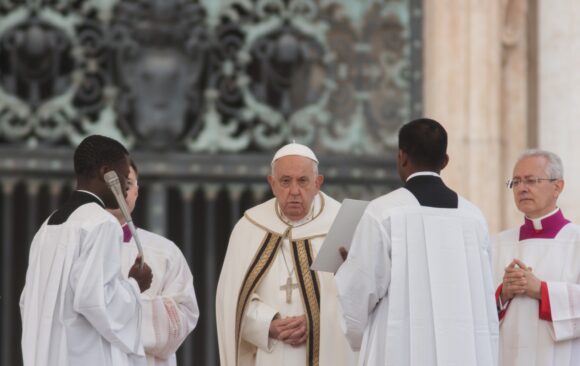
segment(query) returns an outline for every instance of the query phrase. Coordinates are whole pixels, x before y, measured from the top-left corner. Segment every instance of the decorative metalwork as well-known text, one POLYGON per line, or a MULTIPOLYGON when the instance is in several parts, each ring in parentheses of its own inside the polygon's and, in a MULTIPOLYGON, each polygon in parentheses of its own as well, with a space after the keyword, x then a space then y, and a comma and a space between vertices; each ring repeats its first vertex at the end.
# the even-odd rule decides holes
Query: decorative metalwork
MULTIPOLYGON (((421 0, 0 0, 0 249, 2 260, 0 364, 20 365, 18 326, 18 296, 23 284, 29 242, 40 223, 73 189, 72 147, 88 134, 99 133, 116 138, 127 146, 138 163, 142 190, 134 217, 137 223, 168 237, 180 245, 195 275, 199 301, 209 313, 213 306, 215 287, 231 228, 245 209, 268 198, 271 193, 265 179, 270 170, 271 151, 291 139, 311 145, 317 152, 326 181, 323 189, 338 199, 346 197, 369 199, 400 185, 390 150, 395 146, 397 126, 421 113, 421 0)), ((204 316, 177 356, 180 364, 213 366, 219 363, 213 317, 204 316)))
MULTIPOLYGON (((179 245, 194 274, 196 292, 203 314, 196 329, 178 352, 178 365, 217 366, 219 362, 214 316, 212 310, 215 306, 215 291, 230 232, 245 210, 272 197, 265 178, 269 171, 269 156, 250 155, 240 159, 208 159, 204 156, 195 156, 189 153, 175 153, 165 165, 155 152, 139 152, 132 155, 139 165, 140 196, 133 217, 137 225, 168 237, 179 245)), ((17 148, 2 148, 0 162, 0 256, 2 263, 0 267, 0 295, 1 299, 0 356, 1 365, 21 365, 18 299, 23 286, 30 242, 39 226, 54 209, 67 198, 74 185, 72 167, 72 150, 65 148, 56 148, 39 155, 36 151, 17 148)), ((357 158, 346 159, 337 157, 327 159, 321 163, 321 171, 326 177, 323 190, 338 200, 348 197, 369 200, 400 185, 393 162, 378 161, 373 164, 357 158)))
POLYGON ((293 139, 312 146, 321 152, 379 156, 394 147, 398 126, 418 113, 420 75, 411 72, 416 61, 411 28, 413 0, 366 1, 328 0, 236 0, 225 1, 157 0, 105 1, 97 0, 53 1, 31 0, 26 3, 0 2, 0 142, 52 145, 74 145, 89 133, 103 133, 119 139, 134 149, 181 150, 204 153, 234 153, 248 151, 269 151, 293 139))
POLYGON ((33 1, 12 3, 4 1, 0 5, 0 61, 0 126, 0 141, 25 142, 30 146, 41 144, 76 144, 84 136, 93 132, 102 132, 120 138, 112 114, 107 114, 105 89, 108 77, 105 72, 106 59, 104 33, 102 20, 107 12, 107 2, 93 1, 91 8, 88 1, 66 2, 49 2, 33 1), (91 124, 93 120, 99 120, 98 127, 91 124))
POLYGON ((169 149, 181 139, 199 129, 197 126, 203 109, 203 84, 205 60, 208 49, 208 37, 204 23, 204 12, 202 7, 190 1, 180 0, 119 2, 115 9, 111 30, 111 46, 116 87, 119 93, 115 109, 122 129, 142 146, 165 149, 169 149))

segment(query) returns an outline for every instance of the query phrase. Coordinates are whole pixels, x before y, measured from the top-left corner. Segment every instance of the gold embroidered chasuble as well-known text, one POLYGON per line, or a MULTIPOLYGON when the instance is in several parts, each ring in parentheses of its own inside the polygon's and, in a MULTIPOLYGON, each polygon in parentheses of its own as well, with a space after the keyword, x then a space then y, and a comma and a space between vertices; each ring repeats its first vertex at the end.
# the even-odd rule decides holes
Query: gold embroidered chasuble
POLYGON ((306 355, 303 365, 350 365, 353 356, 340 329, 340 315, 337 308, 336 293, 333 276, 327 273, 317 273, 310 270, 310 266, 340 206, 336 201, 321 193, 317 199, 318 207, 313 213, 312 219, 304 224, 293 226, 288 225, 276 211, 276 203, 274 199, 248 210, 235 227, 231 237, 218 286, 216 306, 221 365, 260 365, 260 353, 265 354, 276 351, 277 347, 291 347, 269 339, 264 346, 253 344, 242 336, 249 305, 256 296, 256 291, 271 269, 274 261, 282 256, 282 244, 285 238, 289 241, 291 254, 288 258, 299 287, 293 294, 294 301, 300 301, 307 321, 307 330, 306 355))

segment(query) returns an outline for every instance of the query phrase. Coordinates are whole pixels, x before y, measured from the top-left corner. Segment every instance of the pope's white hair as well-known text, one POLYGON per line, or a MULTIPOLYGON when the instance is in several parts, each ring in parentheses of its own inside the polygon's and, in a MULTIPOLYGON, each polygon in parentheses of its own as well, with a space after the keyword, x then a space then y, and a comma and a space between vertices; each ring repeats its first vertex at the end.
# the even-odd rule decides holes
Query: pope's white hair
POLYGON ((528 149, 521 154, 517 161, 520 161, 525 158, 532 157, 542 157, 547 160, 546 173, 549 178, 563 179, 563 175, 564 173, 563 169, 563 165, 560 157, 556 154, 552 152, 546 150, 536 149, 528 149))
MULTIPOLYGON (((301 157, 308 160, 312 163, 314 175, 317 176, 318 176, 318 163, 315 161, 306 157, 302 156, 299 157, 301 157)), ((274 176, 275 176, 275 170, 276 162, 279 160, 276 160, 271 163, 271 175, 274 176)))

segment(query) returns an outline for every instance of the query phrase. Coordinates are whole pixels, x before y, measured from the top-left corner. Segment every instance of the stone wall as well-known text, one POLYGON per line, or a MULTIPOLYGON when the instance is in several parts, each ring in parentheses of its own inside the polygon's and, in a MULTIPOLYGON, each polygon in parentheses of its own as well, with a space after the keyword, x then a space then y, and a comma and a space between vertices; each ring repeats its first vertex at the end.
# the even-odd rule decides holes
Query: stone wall
POLYGON ((580 223, 580 143, 580 74, 578 67, 580 57, 580 3, 576 0, 549 1, 545 0, 498 0, 486 1, 464 0, 424 1, 424 96, 425 114, 442 122, 450 133, 450 164, 443 175, 447 182, 460 193, 477 204, 486 216, 492 233, 519 224, 522 219, 513 202, 512 194, 503 184, 511 175, 513 166, 519 154, 528 147, 537 147, 554 151, 562 157, 565 170, 566 188, 559 202, 568 218, 580 223))
POLYGON ((510 175, 512 160, 528 143, 527 121, 528 115, 528 15, 526 1, 475 1, 452 0, 444 2, 424 1, 424 92, 425 114, 438 120, 448 128, 450 164, 443 175, 449 185, 479 206, 487 218, 492 233, 512 225, 519 219, 513 207, 511 193, 505 189, 504 182, 510 175))

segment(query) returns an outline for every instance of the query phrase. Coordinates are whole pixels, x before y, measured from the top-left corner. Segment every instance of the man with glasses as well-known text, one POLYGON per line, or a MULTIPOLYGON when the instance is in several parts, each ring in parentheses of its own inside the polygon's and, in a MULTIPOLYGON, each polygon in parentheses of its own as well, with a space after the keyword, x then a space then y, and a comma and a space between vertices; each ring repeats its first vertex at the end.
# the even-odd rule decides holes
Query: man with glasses
POLYGON ((557 200, 564 187, 562 160, 555 153, 539 150, 528 150, 521 155, 514 168, 513 177, 507 181, 508 188, 512 189, 516 206, 525 215, 524 224, 519 227, 502 232, 493 238, 495 280, 497 285, 496 298, 500 320, 500 364, 513 366, 524 365, 580 365, 580 226, 571 223, 563 215, 557 204, 557 200))

